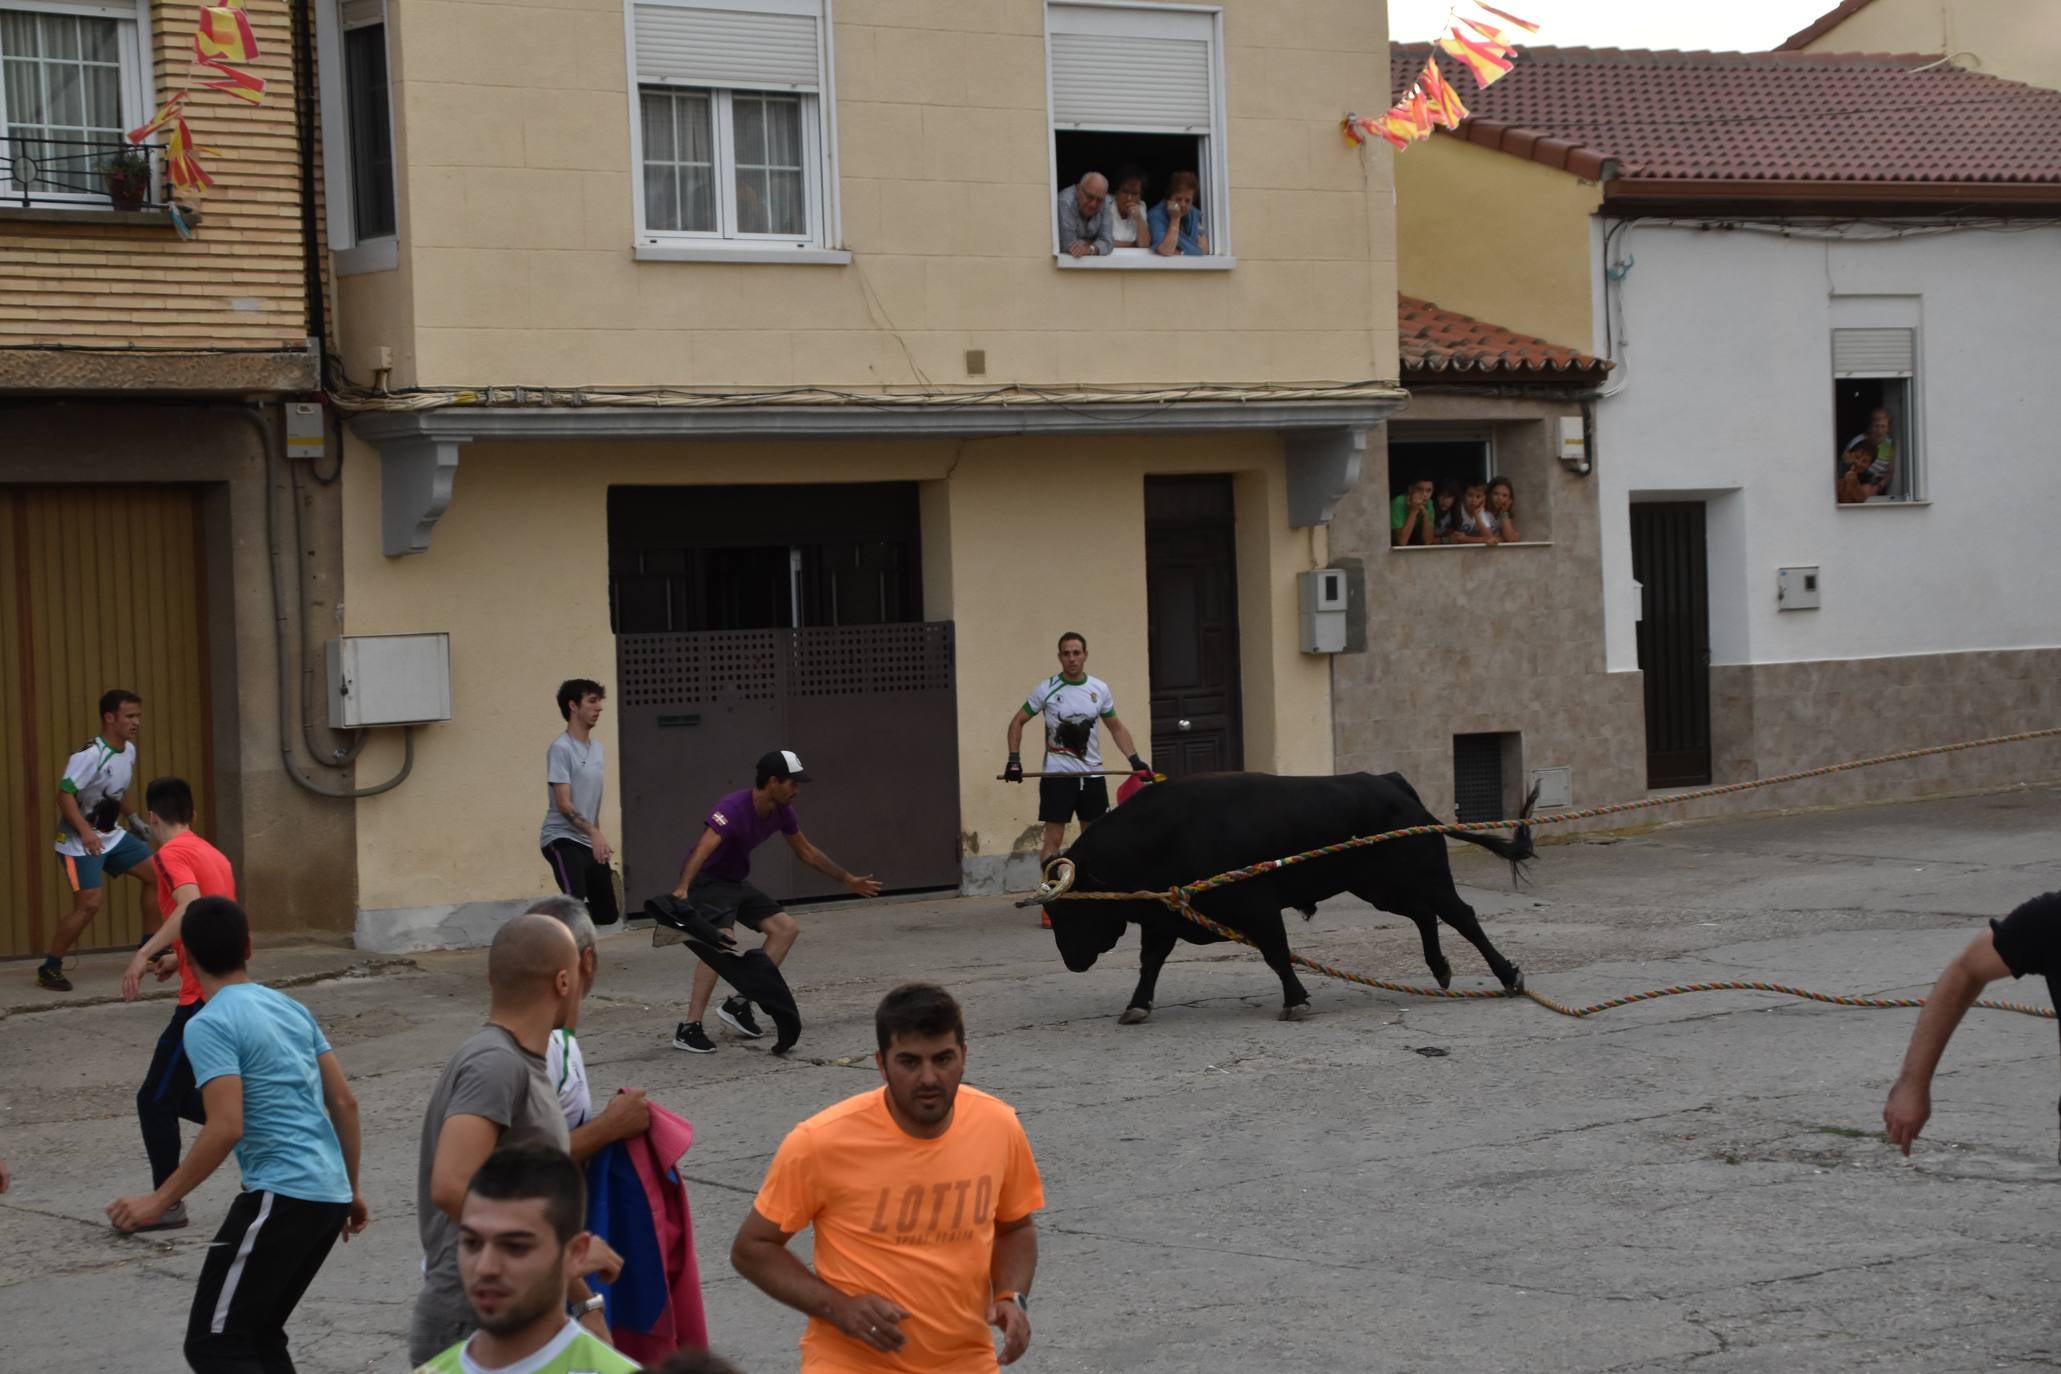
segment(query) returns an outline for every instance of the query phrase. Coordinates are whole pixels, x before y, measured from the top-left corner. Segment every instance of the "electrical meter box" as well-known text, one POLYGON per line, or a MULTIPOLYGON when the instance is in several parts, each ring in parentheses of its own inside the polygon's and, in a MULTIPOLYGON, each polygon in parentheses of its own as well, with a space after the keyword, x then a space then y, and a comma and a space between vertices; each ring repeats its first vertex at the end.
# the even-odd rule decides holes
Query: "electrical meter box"
POLYGON ((448 633, 346 637, 330 641, 326 646, 330 727, 338 730, 449 721, 451 713, 448 633))
POLYGON ((1779 611, 1784 611, 1820 608, 1821 603, 1819 567, 1785 567, 1778 569, 1777 595, 1779 611))
POLYGON ((1345 650, 1347 635, 1347 577, 1344 569, 1326 568, 1298 574, 1298 589, 1302 651, 1308 653, 1336 654, 1345 650))

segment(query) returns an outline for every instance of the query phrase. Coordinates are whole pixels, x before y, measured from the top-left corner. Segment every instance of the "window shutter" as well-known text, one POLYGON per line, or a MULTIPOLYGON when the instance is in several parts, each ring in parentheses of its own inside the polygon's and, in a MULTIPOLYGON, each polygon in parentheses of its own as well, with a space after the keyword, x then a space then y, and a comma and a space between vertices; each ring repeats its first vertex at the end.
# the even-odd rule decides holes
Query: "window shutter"
POLYGON ((637 75, 640 80, 718 87, 810 92, 819 90, 819 16, 789 7, 767 10, 641 3, 635 8, 635 42, 637 75))
POLYGON ((1849 328, 1833 330, 1833 370, 1836 377, 1909 377, 1915 374, 1915 331, 1907 328, 1849 328))
POLYGON ((1211 130, 1214 21, 1209 14, 1177 11, 1054 5, 1048 11, 1052 112, 1055 126, 1062 128, 1205 134, 1211 130))

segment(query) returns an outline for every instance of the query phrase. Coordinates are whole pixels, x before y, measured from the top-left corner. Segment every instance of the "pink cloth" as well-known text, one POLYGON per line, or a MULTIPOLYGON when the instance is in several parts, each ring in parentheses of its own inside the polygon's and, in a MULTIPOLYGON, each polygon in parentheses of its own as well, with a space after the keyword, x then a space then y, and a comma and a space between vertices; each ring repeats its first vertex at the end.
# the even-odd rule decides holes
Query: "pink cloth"
POLYGON ((650 1124, 646 1134, 624 1142, 643 1187, 650 1208, 671 1295, 671 1303, 656 1327, 648 1333, 615 1326, 611 1334, 618 1351, 642 1364, 656 1364, 679 1347, 706 1349, 708 1340, 687 1190, 674 1168, 693 1143, 693 1128, 687 1120, 654 1103, 649 1104, 650 1124))

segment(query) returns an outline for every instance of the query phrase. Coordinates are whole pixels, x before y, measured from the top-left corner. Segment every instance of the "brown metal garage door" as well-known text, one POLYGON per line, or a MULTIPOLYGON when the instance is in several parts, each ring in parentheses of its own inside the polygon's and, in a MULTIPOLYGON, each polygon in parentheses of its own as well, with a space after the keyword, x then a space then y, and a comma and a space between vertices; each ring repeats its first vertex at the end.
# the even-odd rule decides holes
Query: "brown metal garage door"
MULTIPOLYGON (((0 832, 6 847, 0 865, 0 957, 40 954, 56 921, 72 901, 52 849, 57 813, 57 783, 67 757, 98 732, 97 699, 112 686, 135 691, 145 699, 134 799, 140 810, 142 785, 155 775, 178 774, 194 785, 203 830, 211 828, 212 783, 204 578, 198 494, 190 487, 0 487, 0 832)), ((139 883, 123 878, 112 883, 107 904, 82 941, 82 949, 133 946, 144 937, 139 883)))
MULTIPOLYGON (((796 806, 804 834, 851 871, 874 873, 889 891, 956 888, 960 881, 956 698, 950 622, 618 635, 625 889, 630 907, 669 889, 702 830, 701 819, 721 794, 752 785, 755 759, 776 747, 796 751, 813 777, 796 806)), ((752 882, 784 901, 839 894, 843 889, 795 861, 783 843, 772 839, 754 854, 752 882)))

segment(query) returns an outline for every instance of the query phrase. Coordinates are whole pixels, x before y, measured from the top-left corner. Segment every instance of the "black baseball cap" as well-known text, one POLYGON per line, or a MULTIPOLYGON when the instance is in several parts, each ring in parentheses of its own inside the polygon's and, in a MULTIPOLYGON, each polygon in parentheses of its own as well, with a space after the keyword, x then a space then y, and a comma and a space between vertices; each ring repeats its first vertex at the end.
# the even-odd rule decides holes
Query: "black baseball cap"
POLYGON ((794 752, 786 750, 777 750, 762 755, 756 764, 756 774, 763 779, 779 779, 805 783, 811 780, 802 763, 794 752))

